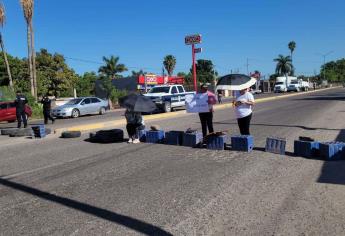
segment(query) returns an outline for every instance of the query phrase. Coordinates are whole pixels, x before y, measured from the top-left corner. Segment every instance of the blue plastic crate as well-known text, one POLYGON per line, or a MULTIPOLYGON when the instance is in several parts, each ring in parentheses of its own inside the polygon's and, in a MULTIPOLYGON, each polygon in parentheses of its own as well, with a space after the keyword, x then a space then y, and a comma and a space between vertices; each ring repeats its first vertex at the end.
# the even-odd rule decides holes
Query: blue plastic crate
POLYGON ((202 144, 203 138, 203 137, 202 133, 197 132, 195 133, 184 133, 183 136, 183 146, 192 147, 198 147, 202 144))
POLYGON ((33 131, 34 137, 39 138, 44 138, 46 135, 45 129, 45 125, 41 124, 37 125, 35 125, 31 127, 33 131))
POLYGON ((182 145, 183 137, 184 132, 182 131, 170 131, 165 134, 165 143, 169 145, 182 145))
POLYGON ((161 130, 157 131, 155 131, 149 130, 151 131, 146 131, 146 142, 149 143, 163 143, 164 141, 165 136, 165 132, 161 130))
POLYGON ((265 151, 268 152, 278 154, 285 155, 286 143, 286 139, 284 138, 268 137, 266 140, 266 144, 265 151))
POLYGON ((320 153, 320 143, 316 141, 307 141, 295 140, 294 143, 294 153, 297 157, 298 156, 309 158, 312 158, 319 157, 320 153))
POLYGON ((140 130, 137 130, 137 136, 141 143, 142 142, 146 142, 146 132, 148 132, 144 129, 140 130))
POLYGON ((341 142, 328 142, 324 143, 320 143, 319 147, 320 149, 320 156, 326 159, 327 160, 337 160, 344 159, 345 151, 345 143, 341 142))
POLYGON ((207 136, 207 149, 214 150, 224 150, 228 139, 227 135, 216 136, 214 135, 209 135, 211 136, 207 136))
POLYGON ((233 136, 231 137, 231 141, 232 149, 236 151, 242 151, 249 152, 253 150, 254 146, 254 140, 253 136, 249 135, 239 135, 237 136, 233 136))

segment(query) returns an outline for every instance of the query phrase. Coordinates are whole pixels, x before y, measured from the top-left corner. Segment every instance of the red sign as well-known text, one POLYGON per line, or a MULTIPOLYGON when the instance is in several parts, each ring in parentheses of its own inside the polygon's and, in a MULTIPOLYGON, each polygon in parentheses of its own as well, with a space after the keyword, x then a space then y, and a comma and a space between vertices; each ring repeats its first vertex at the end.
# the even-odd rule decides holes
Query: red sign
POLYGON ((201 35, 199 34, 195 35, 193 35, 187 36, 185 38, 185 43, 186 45, 197 44, 201 43, 202 39, 201 40, 201 35))
POLYGON ((182 77, 173 76, 169 77, 165 76, 166 77, 161 76, 151 75, 145 75, 147 76, 140 75, 138 78, 138 84, 141 85, 145 85, 145 78, 146 80, 146 84, 149 85, 155 85, 174 84, 183 84, 184 82, 184 78, 182 77))

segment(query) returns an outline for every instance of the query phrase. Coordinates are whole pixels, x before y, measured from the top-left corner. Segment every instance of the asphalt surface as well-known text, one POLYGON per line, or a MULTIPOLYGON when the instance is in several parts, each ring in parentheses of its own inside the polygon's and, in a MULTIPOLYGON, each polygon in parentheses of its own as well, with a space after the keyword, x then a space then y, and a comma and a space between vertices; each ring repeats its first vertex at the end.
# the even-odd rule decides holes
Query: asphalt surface
MULTIPOLYGON (((163 145, 117 143, 102 145, 87 142, 87 135, 77 139, 69 140, 59 139, 53 136, 42 140, 18 139, 0 138, 0 235, 343 235, 345 231, 345 161, 329 162, 292 156, 293 140, 301 136, 310 136, 321 141, 345 141, 345 89, 334 89, 256 104, 251 129, 255 139, 255 150, 249 154, 230 150, 218 151, 163 145), (279 155, 263 152, 267 136, 287 137, 287 155, 279 155)), ((157 124, 167 130, 184 130, 190 127, 200 129, 198 115, 184 114, 178 117, 151 122, 146 125, 157 124)), ((214 121, 216 130, 228 130, 230 134, 239 134, 233 109, 216 110, 214 121)))
MULTIPOLYGON (((50 120, 47 126, 47 127, 52 129, 52 130, 82 125, 91 123, 100 122, 107 122, 116 120, 124 118, 123 117, 124 111, 123 109, 119 109, 117 110, 109 111, 107 112, 103 115, 89 115, 80 117, 76 119, 68 118, 60 119, 56 119, 56 121, 53 125, 50 120)), ((1 122, 0 125, 0 129, 3 128, 9 128, 16 127, 18 123, 13 123, 1 122)), ((261 98, 275 96, 280 96, 285 94, 264 93, 266 94, 260 94, 256 95, 257 98, 261 98)), ((29 125, 38 124, 42 124, 44 120, 29 120, 29 125)), ((230 101, 230 98, 225 98, 224 101, 226 103, 230 101)), ((181 110, 184 108, 177 108, 174 110, 181 110)))

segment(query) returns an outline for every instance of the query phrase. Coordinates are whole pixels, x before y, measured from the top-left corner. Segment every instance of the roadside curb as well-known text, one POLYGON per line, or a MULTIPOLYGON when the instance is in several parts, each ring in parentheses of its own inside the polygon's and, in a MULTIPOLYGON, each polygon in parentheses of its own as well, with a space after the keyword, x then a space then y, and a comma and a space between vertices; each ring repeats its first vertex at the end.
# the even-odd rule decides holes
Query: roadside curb
MULTIPOLYGON (((65 131, 80 131, 83 133, 101 129, 122 126, 126 125, 126 119, 120 119, 118 120, 105 122, 93 123, 85 125, 82 125, 64 128, 59 128, 54 130, 54 134, 59 135, 65 131)), ((168 119, 173 117, 184 116, 192 115, 192 113, 187 113, 184 109, 183 111, 179 111, 171 113, 165 113, 150 115, 145 116, 145 121, 149 121, 160 120, 168 119)), ((257 98, 256 103, 268 102, 269 101, 282 99, 290 97, 303 95, 332 89, 340 88, 342 86, 334 87, 316 90, 285 95, 280 96, 276 96, 258 99, 257 98)), ((223 110, 228 108, 232 108, 232 103, 227 104, 215 105, 215 110, 223 110)))

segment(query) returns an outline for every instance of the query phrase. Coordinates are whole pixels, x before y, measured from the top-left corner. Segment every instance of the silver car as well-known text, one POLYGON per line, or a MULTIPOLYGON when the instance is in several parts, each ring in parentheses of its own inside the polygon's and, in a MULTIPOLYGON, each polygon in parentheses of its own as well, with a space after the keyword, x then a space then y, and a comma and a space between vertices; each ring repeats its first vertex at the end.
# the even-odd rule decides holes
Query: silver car
POLYGON ((69 117, 76 118, 82 115, 94 114, 98 114, 102 115, 105 113, 109 106, 108 101, 103 100, 95 97, 84 97, 80 98, 76 98, 71 100, 65 104, 61 106, 55 107, 52 111, 52 115, 56 117, 69 117))

